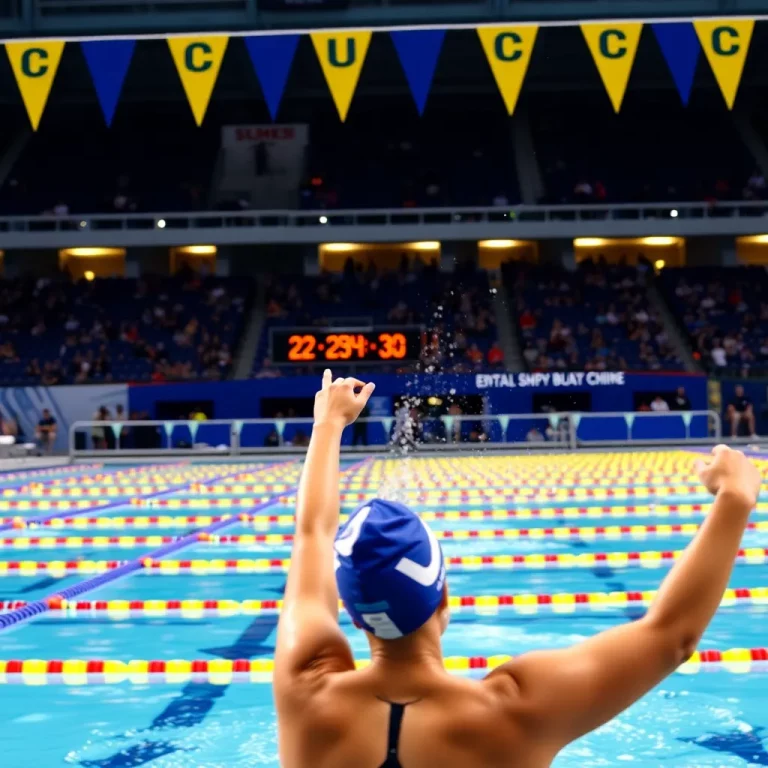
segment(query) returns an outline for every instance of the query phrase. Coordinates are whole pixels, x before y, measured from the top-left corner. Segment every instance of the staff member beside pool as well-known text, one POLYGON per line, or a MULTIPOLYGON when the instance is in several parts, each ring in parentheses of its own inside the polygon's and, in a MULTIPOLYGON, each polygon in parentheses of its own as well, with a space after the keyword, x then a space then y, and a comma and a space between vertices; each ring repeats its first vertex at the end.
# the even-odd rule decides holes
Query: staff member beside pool
POLYGON ((697 473, 716 500, 701 529, 664 581, 645 618, 609 630, 569 649, 527 653, 496 669, 481 682, 449 675, 444 668, 440 639, 449 621, 444 559, 437 540, 418 516, 400 504, 374 499, 355 512, 338 532, 340 439, 344 427, 354 421, 372 393, 373 385, 349 378, 333 381, 328 370, 315 400, 315 424, 298 495, 295 539, 277 640, 274 687, 278 718, 282 768, 475 768, 486 766, 547 766, 565 745, 608 721, 652 689, 691 655, 719 605, 761 484, 760 472, 739 452, 717 445, 708 463, 697 461, 697 473), (351 648, 338 623, 338 596, 370 642, 372 664, 356 672, 351 648))

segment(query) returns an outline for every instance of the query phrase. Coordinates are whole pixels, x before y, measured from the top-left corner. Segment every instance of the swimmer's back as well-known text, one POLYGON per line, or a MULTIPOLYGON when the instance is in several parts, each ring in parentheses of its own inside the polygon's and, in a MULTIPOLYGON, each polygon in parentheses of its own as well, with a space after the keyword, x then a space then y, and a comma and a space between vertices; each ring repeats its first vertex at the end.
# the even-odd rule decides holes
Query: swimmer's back
POLYGON ((372 671, 325 674, 315 686, 309 685, 289 707, 290 712, 281 712, 281 752, 284 757, 283 768, 382 768, 387 758, 392 704, 406 704, 396 746, 399 765, 403 768, 493 768, 507 767, 538 768, 549 765, 558 750, 528 736, 534 717, 521 706, 514 682, 508 675, 497 675, 480 682, 439 674, 426 674, 419 681, 412 678, 412 670, 404 671, 404 680, 380 680, 372 671))

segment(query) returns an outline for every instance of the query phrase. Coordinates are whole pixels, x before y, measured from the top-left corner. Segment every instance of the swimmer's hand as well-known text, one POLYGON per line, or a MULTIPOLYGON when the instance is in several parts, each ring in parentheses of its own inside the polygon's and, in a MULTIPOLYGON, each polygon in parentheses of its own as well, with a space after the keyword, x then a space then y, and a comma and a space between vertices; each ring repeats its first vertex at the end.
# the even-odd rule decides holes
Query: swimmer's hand
POLYGON ((333 382, 330 369, 325 369, 322 381, 322 389, 315 395, 314 416, 315 427, 329 423, 343 428, 355 421, 367 403, 376 386, 372 383, 365 383, 355 378, 350 377, 337 379, 333 382))
POLYGON ((762 482, 762 478, 759 469, 740 451, 731 449, 724 445, 719 445, 713 448, 711 457, 708 461, 700 460, 696 462, 696 472, 708 491, 714 495, 726 494, 734 499, 738 498, 747 509, 753 509, 756 505, 762 482))

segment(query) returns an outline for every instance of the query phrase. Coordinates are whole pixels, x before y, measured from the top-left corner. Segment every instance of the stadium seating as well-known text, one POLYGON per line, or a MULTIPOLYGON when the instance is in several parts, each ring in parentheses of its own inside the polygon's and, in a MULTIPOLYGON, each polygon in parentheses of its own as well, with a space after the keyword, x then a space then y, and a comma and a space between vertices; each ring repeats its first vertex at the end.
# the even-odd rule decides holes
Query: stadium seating
POLYGON ((675 310, 677 318, 689 335, 694 352, 710 372, 742 376, 768 374, 768 275, 763 267, 701 267, 693 268, 665 269, 662 275, 662 282, 669 305, 675 310))
POLYGON ((716 109, 680 111, 676 93, 654 94, 653 104, 630 101, 619 115, 605 115, 604 109, 594 109, 582 94, 570 96, 573 119, 562 119, 569 97, 565 94, 552 105, 539 104, 532 112, 533 136, 546 191, 544 203, 594 203, 726 200, 740 200, 756 163, 738 135, 728 114, 716 109), (717 144, 718 152, 710 151, 717 144))
POLYGON ((5 385, 25 385, 178 379, 199 377, 222 378, 228 374, 243 322, 243 312, 250 293, 250 283, 241 279, 191 278, 107 279, 75 283, 42 279, 32 282, 24 280, 0 282, 0 378, 5 385))
POLYGON ((509 264, 504 269, 508 295, 513 298, 512 308, 519 331, 525 361, 532 370, 679 370, 683 367, 668 342, 660 321, 647 300, 643 271, 627 267, 598 267, 589 262, 583 262, 575 273, 550 267, 509 264))

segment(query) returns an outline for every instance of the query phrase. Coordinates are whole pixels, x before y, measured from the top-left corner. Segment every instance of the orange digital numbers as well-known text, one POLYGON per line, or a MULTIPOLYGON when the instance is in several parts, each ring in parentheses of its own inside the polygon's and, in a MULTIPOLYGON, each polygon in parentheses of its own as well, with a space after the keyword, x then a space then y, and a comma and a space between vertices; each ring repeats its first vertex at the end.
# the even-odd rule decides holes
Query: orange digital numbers
POLYGON ((276 362, 309 363, 317 361, 341 362, 407 360, 419 355, 418 332, 392 330, 387 332, 369 331, 344 332, 326 329, 315 332, 309 330, 305 332, 275 331, 275 339, 274 358, 276 362))
POLYGON ((406 336, 402 333, 383 333, 378 336, 380 345, 379 354, 381 359, 405 359, 407 352, 406 336))
POLYGON ((316 342, 316 338, 310 334, 296 334, 290 336, 288 341, 289 345, 288 359, 293 362, 312 361, 318 357, 315 352, 316 342))

